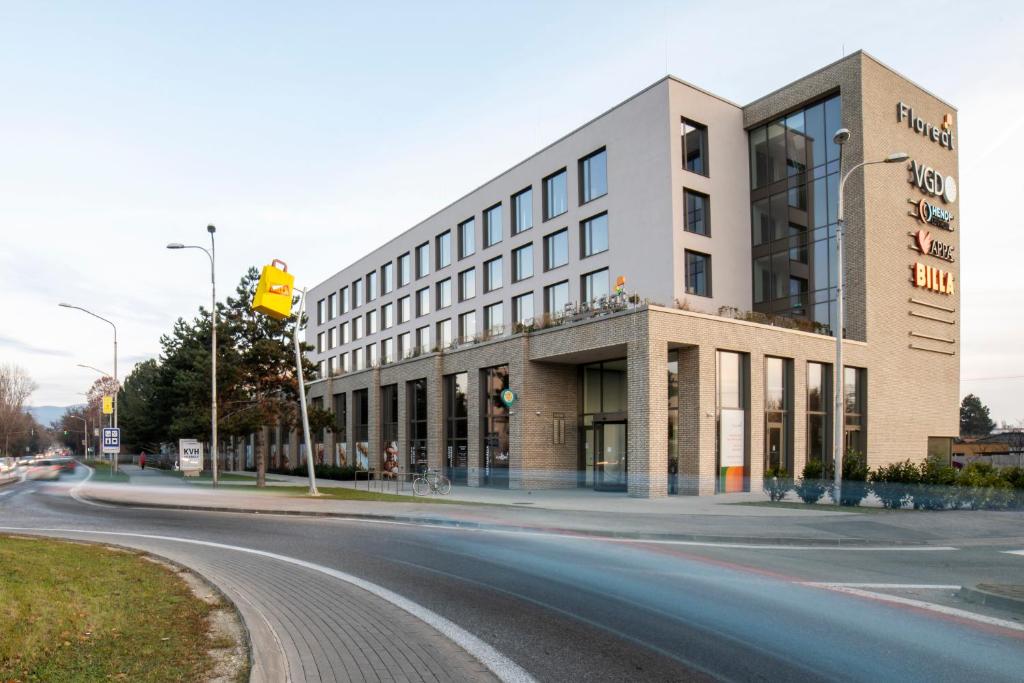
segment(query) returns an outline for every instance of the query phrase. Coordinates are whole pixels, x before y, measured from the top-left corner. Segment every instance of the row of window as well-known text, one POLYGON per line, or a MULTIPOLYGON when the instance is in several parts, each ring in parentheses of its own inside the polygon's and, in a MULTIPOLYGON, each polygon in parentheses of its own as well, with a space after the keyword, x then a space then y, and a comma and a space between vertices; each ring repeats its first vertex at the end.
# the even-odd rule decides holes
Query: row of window
MULTIPOLYGON (((430 242, 427 241, 376 270, 318 301, 317 310, 317 325, 321 324, 392 291, 431 274, 430 242)), ((434 270, 440 270, 453 264, 453 246, 460 260, 476 254, 476 218, 470 218, 457 225, 454 245, 452 230, 447 230, 434 238, 434 270)), ((607 153, 603 148, 578 160, 579 201, 582 205, 607 194, 607 153)), ((542 217, 546 222, 568 211, 567 172, 564 168, 542 179, 543 205, 542 217)), ((531 186, 511 196, 511 234, 514 236, 533 228, 533 190, 531 186)), ((581 240, 583 257, 607 250, 607 216, 602 214, 581 223, 581 231, 594 239, 581 240)), ((503 241, 502 202, 483 210, 482 248, 489 248, 503 241)), ((545 270, 552 269, 568 262, 567 228, 545 237, 545 270), (547 257, 550 240, 551 256, 547 257)))

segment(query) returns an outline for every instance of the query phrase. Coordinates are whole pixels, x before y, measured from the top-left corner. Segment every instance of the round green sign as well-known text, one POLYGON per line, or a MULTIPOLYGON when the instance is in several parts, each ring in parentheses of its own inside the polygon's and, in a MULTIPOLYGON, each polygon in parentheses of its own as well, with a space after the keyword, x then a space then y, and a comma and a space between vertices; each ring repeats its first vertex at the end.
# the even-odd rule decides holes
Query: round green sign
POLYGON ((500 396, 501 400, 505 406, 510 408, 517 401, 518 397, 515 391, 510 389, 506 389, 501 392, 500 396))

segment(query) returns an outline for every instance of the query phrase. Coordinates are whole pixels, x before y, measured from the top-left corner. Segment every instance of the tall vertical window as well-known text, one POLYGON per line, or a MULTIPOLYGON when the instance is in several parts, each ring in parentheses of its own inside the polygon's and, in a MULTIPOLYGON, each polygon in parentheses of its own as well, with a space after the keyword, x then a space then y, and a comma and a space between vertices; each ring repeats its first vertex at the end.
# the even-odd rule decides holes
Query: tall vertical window
POLYGON ((354 349, 352 352, 353 371, 360 371, 366 369, 366 362, 365 349, 354 349))
POLYGON ((498 257, 484 263, 484 292, 488 292, 493 291, 503 286, 503 257, 498 257))
POLYGON ((393 384, 380 387, 380 434, 381 442, 380 451, 383 455, 383 461, 380 468, 385 472, 395 473, 395 469, 399 468, 398 437, 398 408, 399 404, 398 385, 393 384))
POLYGON ((351 308, 351 300, 349 296, 349 290, 348 286, 343 286, 339 292, 340 314, 346 314, 351 308))
POLYGON ((378 352, 377 344, 371 343, 366 346, 366 367, 372 368, 379 365, 378 352))
POLYGON ((379 329, 378 326, 378 311, 374 309, 367 312, 366 315, 366 334, 369 336, 377 333, 379 329))
POLYGON ((533 292, 529 292, 512 298, 512 304, 513 324, 524 325, 529 325, 533 323, 534 314, 533 297, 533 292))
POLYGON ((561 314, 569 302, 569 284, 567 280, 544 288, 545 306, 545 313, 552 315, 561 314))
POLYGON ((420 472, 426 469, 428 462, 428 399, 427 382, 425 378, 411 381, 407 383, 407 400, 409 455, 408 467, 410 472, 420 472))
POLYGON ((445 457, 446 475, 455 483, 466 483, 468 472, 468 374, 464 372, 444 376, 444 402, 446 453, 445 457))
POLYGON ((515 235, 525 231, 533 227, 533 213, 532 188, 527 188, 512 196, 511 204, 512 208, 512 234, 515 235))
POLYGON ((610 293, 609 270, 606 268, 581 276, 581 301, 596 301, 603 297, 607 297, 610 293))
POLYGON ((411 318, 411 297, 407 295, 398 299, 398 323, 403 323, 409 321, 411 318))
POLYGON ((317 352, 322 353, 326 350, 325 339, 325 332, 321 332, 317 334, 317 352))
POLYGON ((452 331, 452 319, 446 319, 436 323, 436 341, 438 346, 444 348, 450 346, 453 340, 452 331))
POLYGON ((416 261, 416 278, 422 278, 430 273, 429 241, 420 245, 415 249, 416 261))
POLYGON ((569 251, 568 242, 568 229, 563 229, 544 237, 544 258, 545 272, 567 264, 569 251))
POLYGON ((348 344, 352 340, 351 338, 350 323, 347 321, 341 323, 339 327, 340 331, 340 343, 343 345, 348 344))
POLYGON ((699 123, 683 118, 680 126, 682 156, 684 169, 701 175, 708 176, 708 138, 707 127, 699 123))
POLYGON ((826 472, 829 464, 832 460, 831 453, 831 382, 832 369, 830 365, 814 362, 807 362, 807 460, 821 462, 826 472))
POLYGON ((716 436, 718 468, 717 492, 722 493, 745 491, 747 449, 747 413, 749 402, 749 358, 744 354, 727 351, 716 351, 717 406, 717 423, 716 436))
POLYGON ((608 235, 608 219, 607 212, 581 222, 580 227, 580 235, 581 257, 585 258, 608 250, 609 246, 608 235))
POLYGON ((866 414, 866 369, 852 367, 844 367, 844 392, 845 420, 845 453, 855 452, 867 455, 867 442, 865 436, 866 414))
POLYGON ((684 231, 706 236, 710 236, 710 201, 708 195, 684 188, 684 231))
POLYGON ((381 341, 381 360, 382 364, 386 364, 394 362, 395 358, 394 351, 394 342, 393 338, 388 338, 381 341))
POLYGON ((458 247, 459 253, 459 258, 463 259, 475 253, 475 219, 470 218, 459 225, 458 229, 459 243, 458 247))
POLYGON ((338 315, 337 302, 337 296, 334 292, 328 295, 328 320, 334 319, 338 315))
POLYGON ((436 237, 436 247, 437 269, 441 269, 451 264, 452 257, 451 246, 452 238, 451 231, 447 231, 436 237))
POLYGON ((498 204, 485 210, 483 214, 484 224, 484 248, 489 247, 502 241, 503 237, 502 218, 502 204, 498 204))
POLYGON ((394 290, 394 267, 393 262, 390 261, 381 267, 381 294, 387 294, 394 290))
POLYGON ((325 316, 326 308, 325 299, 322 299, 317 302, 317 325, 322 325, 326 320, 325 316))
POLYGON ((362 316, 357 315, 351 320, 352 326, 352 330, 353 340, 358 340, 364 336, 363 331, 363 320, 362 316))
POLYGON ((533 276, 533 244, 531 243, 512 251, 512 282, 518 282, 533 276))
POLYGON ((334 425, 333 430, 335 445, 335 464, 342 465, 348 465, 347 458, 345 462, 341 462, 339 456, 343 453, 347 454, 347 395, 344 393, 334 395, 333 400, 334 425))
POLYGON ((500 399, 501 393, 510 386, 508 365, 503 365, 481 371, 481 391, 483 407, 480 432, 482 439, 482 465, 483 485, 507 488, 509 484, 510 441, 509 436, 509 410, 500 399))
POLYGON ((602 149, 580 160, 579 165, 580 203, 583 204, 607 194, 607 157, 606 150, 602 149))
POLYGON ((365 471, 369 469, 369 395, 366 389, 352 391, 352 405, 353 413, 352 420, 355 451, 352 463, 356 468, 365 471))
POLYGON ((475 311, 471 310, 459 316, 459 340, 465 342, 470 341, 476 336, 477 331, 475 311))
POLYGON ((351 366, 350 355, 348 352, 344 352, 339 355, 339 361, 338 365, 341 372, 347 372, 351 371, 351 366))
POLYGON ((685 265, 686 293, 701 296, 711 297, 711 256, 706 254, 685 250, 685 265))
POLYGON ((361 278, 352 283, 352 308, 356 308, 360 306, 365 302, 364 295, 364 284, 361 278))
POLYGON ((411 332, 404 332, 398 336, 398 347, 397 351, 399 359, 405 359, 411 357, 414 352, 414 347, 412 341, 412 336, 411 332))
POLYGON ((421 317, 428 314, 430 311, 430 287, 424 287, 416 292, 416 316, 421 317))
POLYGON ((475 268, 471 268, 459 273, 459 300, 464 301, 475 297, 475 268))
POLYGON ((376 299, 378 295, 378 275, 377 271, 373 271, 367 274, 366 279, 367 301, 372 301, 376 299))
POLYGON ((765 357, 764 381, 765 435, 764 470, 775 469, 784 469, 791 474, 793 470, 792 458, 791 398, 792 360, 773 357, 765 357))
POLYGON ((408 252, 398 257, 398 286, 401 287, 407 285, 411 280, 411 256, 408 252))
POLYGON ((430 350, 430 332, 428 326, 418 327, 416 331, 416 348, 419 354, 427 354, 430 350))
POLYGON ((436 294, 438 309, 446 308, 452 304, 452 283, 450 277, 436 283, 437 296, 436 294))
POLYGON ((327 343, 327 349, 334 349, 337 345, 337 328, 333 326, 328 330, 327 343))
POLYGON ((564 213, 567 211, 567 173, 564 169, 550 176, 546 177, 543 181, 544 220, 548 220, 564 213))
POLYGON ((395 322, 394 315, 394 304, 389 302, 381 307, 381 329, 388 329, 394 326, 395 322))
POLYGON ((484 315, 484 327, 485 331, 491 334, 498 334, 502 332, 504 327, 504 323, 503 302, 498 302, 484 307, 483 311, 484 315))

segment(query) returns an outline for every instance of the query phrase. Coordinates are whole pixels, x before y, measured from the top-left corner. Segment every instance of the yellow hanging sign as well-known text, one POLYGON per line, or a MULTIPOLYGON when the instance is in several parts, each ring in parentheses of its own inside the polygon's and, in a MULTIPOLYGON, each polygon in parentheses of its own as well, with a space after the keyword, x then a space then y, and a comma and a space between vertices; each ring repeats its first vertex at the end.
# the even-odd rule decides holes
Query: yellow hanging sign
POLYGON ((108 415, 113 414, 113 397, 108 395, 102 396, 102 410, 103 414, 108 415))
POLYGON ((287 272, 287 264, 275 258, 271 265, 264 266, 261 275, 252 304, 253 310, 278 320, 286 318, 291 314, 294 276, 287 272))

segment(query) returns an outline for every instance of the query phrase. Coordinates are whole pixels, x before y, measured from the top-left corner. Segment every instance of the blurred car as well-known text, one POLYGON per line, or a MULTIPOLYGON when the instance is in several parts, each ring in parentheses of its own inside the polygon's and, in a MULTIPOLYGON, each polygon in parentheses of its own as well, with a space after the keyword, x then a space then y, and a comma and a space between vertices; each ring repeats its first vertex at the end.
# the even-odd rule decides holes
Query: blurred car
POLYGON ((26 478, 32 480, 58 480, 63 469, 62 464, 55 460, 50 460, 45 459, 35 461, 29 466, 26 474, 26 478))
POLYGON ((72 457, 64 456, 50 459, 61 466, 61 472, 67 472, 74 473, 77 465, 76 461, 72 457))

